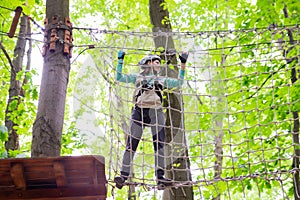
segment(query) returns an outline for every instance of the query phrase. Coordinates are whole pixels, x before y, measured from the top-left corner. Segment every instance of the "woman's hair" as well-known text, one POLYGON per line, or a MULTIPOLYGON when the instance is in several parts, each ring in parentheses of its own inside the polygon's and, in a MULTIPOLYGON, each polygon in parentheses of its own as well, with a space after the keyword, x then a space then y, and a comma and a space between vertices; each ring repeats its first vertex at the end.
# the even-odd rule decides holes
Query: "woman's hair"
POLYGON ((151 67, 147 68, 143 67, 145 68, 141 68, 144 69, 139 73, 144 76, 149 74, 149 70, 150 71, 153 69, 151 67))
POLYGON ((151 54, 144 57, 144 58, 140 60, 138 64, 140 65, 141 69, 143 69, 143 70, 140 74, 144 76, 149 74, 149 72, 153 72, 153 74, 157 74, 157 73, 154 69, 153 71, 153 67, 149 66, 148 67, 148 62, 150 61, 152 62, 156 60, 162 61, 161 60, 161 58, 157 55, 153 55, 151 54))
POLYGON ((139 65, 143 68, 147 63, 148 61, 152 61, 157 60, 161 61, 161 59, 158 55, 154 55, 150 54, 152 55, 148 55, 144 57, 144 58, 139 61, 138 65, 139 65))

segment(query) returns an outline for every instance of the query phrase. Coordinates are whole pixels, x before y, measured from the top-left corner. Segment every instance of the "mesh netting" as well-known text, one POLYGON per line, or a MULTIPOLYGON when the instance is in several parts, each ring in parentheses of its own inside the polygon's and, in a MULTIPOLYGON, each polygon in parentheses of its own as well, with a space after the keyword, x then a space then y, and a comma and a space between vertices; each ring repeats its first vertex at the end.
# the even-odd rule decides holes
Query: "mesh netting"
MULTIPOLYGON (((95 145, 101 149, 100 153, 105 156, 109 182, 112 187, 114 177, 120 175, 123 153, 125 149, 127 136, 131 134, 129 124, 133 107, 133 94, 136 87, 132 84, 115 81, 118 50, 126 51, 123 69, 123 74, 140 73, 140 68, 137 64, 144 56, 151 53, 160 55, 163 60, 161 76, 177 78, 179 66, 178 52, 189 51, 184 84, 181 88, 164 89, 163 106, 166 119, 165 127, 166 137, 164 143, 166 176, 172 180, 171 192, 184 197, 188 188, 192 189, 195 199, 244 199, 289 199, 294 195, 295 199, 300 198, 299 179, 299 115, 300 105, 299 26, 282 27, 271 26, 267 28, 223 31, 166 33, 162 32, 125 32, 90 29, 90 35, 97 45, 78 45, 73 47, 85 47, 96 50, 89 51, 93 58, 88 67, 78 72, 73 94, 74 108, 77 119, 88 117, 89 124, 76 124, 81 131, 95 122, 106 135, 100 136, 101 142, 95 140, 95 145), (170 56, 170 49, 176 49, 176 57, 168 66, 166 62, 170 56), (95 102, 95 99, 103 99, 103 95, 107 101, 102 101, 95 110, 90 104, 95 102), (84 115, 83 106, 96 114, 93 118, 84 115)), ((150 128, 146 127, 130 167, 132 171, 126 184, 131 188, 131 195, 135 195, 131 187, 136 187, 139 192, 148 190, 156 197, 157 189, 153 144, 150 128)), ((1 31, 1 35, 7 34, 1 31)))
MULTIPOLYGON (((106 132, 110 148, 107 152, 108 178, 111 182, 115 176, 119 175, 126 143, 133 104, 134 84, 120 83, 115 80, 118 50, 126 51, 123 67, 123 74, 140 73, 138 61, 151 52, 159 55, 166 61, 162 61, 162 76, 177 77, 180 66, 178 54, 185 50, 189 52, 184 84, 181 88, 164 89, 163 106, 166 117, 166 133, 165 148, 166 176, 173 180, 173 189, 192 186, 195 196, 203 199, 220 195, 225 199, 235 199, 252 196, 287 198, 293 193, 293 184, 298 177, 299 115, 300 102, 299 97, 299 26, 242 30, 186 33, 95 31, 90 31, 96 43, 96 51, 90 51, 96 63, 97 72, 101 74, 107 84, 109 112, 106 116, 109 122, 106 126, 106 132), (176 58, 170 65, 166 64, 170 39, 174 42, 176 58), (160 49, 155 47, 157 39, 164 43, 160 49)), ((135 155, 134 160, 131 164, 132 172, 126 185, 141 186, 148 189, 156 187, 155 176, 154 153, 150 128, 145 128, 144 132, 135 155)))

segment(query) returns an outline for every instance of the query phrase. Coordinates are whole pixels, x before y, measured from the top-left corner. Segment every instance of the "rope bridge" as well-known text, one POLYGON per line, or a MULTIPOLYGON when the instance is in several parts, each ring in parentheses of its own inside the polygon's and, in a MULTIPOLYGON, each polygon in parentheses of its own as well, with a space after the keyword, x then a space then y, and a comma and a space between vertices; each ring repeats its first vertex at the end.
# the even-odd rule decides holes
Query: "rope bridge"
MULTIPOLYGON (((257 29, 198 32, 189 32, 165 33, 104 31, 90 30, 90 34, 96 44, 90 52, 96 65, 96 73, 100 73, 105 81, 109 111, 103 118, 108 122, 104 125, 106 132, 106 160, 108 168, 108 178, 112 185, 114 176, 119 175, 126 143, 126 138, 129 133, 129 125, 133 101, 134 85, 115 81, 118 50, 126 51, 123 67, 123 74, 140 73, 140 68, 137 64, 146 54, 156 54, 162 57, 163 76, 177 77, 179 65, 178 55, 168 66, 166 62, 170 56, 167 42, 173 40, 176 53, 189 52, 184 85, 180 88, 164 90, 163 104, 167 119, 165 148, 166 174, 174 183, 173 188, 193 187, 195 197, 206 199, 221 195, 223 199, 250 198, 257 196, 263 198, 276 197, 284 199, 291 197, 294 193, 299 197, 298 181, 299 177, 299 111, 300 107, 299 62, 299 25, 282 27, 272 27, 257 29), (161 47, 156 49, 154 40, 168 41, 161 47), (173 107, 177 102, 179 106, 173 107)), ((156 189, 154 162, 154 153, 150 129, 146 127, 131 166, 133 172, 126 184, 130 186, 140 186, 145 189, 156 189)))
MULTIPOLYGON (((180 88, 164 90, 163 103, 167 121, 165 126, 166 132, 165 150, 166 174, 174 183, 171 188, 176 190, 192 186, 195 199, 211 199, 220 196, 224 199, 258 198, 265 199, 276 198, 281 199, 300 198, 299 179, 299 113, 300 107, 299 28, 297 24, 283 27, 272 26, 265 28, 258 28, 239 30, 165 33, 161 32, 127 32, 79 28, 73 27, 79 31, 88 30, 95 45, 73 45, 79 48, 86 47, 82 52, 88 49, 93 58, 95 68, 84 69, 78 73, 76 87, 73 92, 75 111, 82 112, 81 108, 86 107, 95 112, 95 119, 106 134, 101 140, 94 141, 106 159, 109 184, 114 187, 112 179, 120 173, 122 156, 126 145, 126 138, 129 133, 129 124, 133 102, 134 85, 115 82, 118 50, 126 51, 123 70, 124 74, 139 73, 140 68, 137 64, 144 56, 151 53, 160 55, 163 60, 162 65, 163 71, 161 75, 176 78, 178 74, 178 53, 185 51, 189 52, 184 85, 180 88), (91 106, 92 100, 106 95, 108 101, 95 105, 96 109, 91 106), (177 59, 173 59, 170 65, 167 61, 175 48, 177 59), (159 49, 156 43, 160 43, 159 49)), ((154 155, 150 130, 146 128, 135 155, 135 159, 131 164, 132 172, 126 184, 146 193, 156 195, 157 189, 155 178, 154 155)), ((30 38, 25 38, 39 42, 43 42, 30 38)), ((0 35, 8 35, 1 31, 0 35)))
MULTIPOLYGON (((126 145, 126 136, 130 134, 129 124, 133 102, 134 85, 115 82, 118 50, 126 51, 123 74, 140 73, 140 68, 137 64, 144 56, 151 53, 160 55, 162 59, 162 76, 178 77, 178 53, 185 51, 189 52, 184 85, 180 88, 164 90, 163 104, 167 119, 165 148, 166 174, 175 184, 170 188, 184 190, 181 188, 192 187, 196 199, 209 199, 220 195, 225 199, 234 199, 259 197, 266 199, 273 197, 285 199, 295 196, 300 198, 299 185, 299 104, 299 25, 292 25, 283 27, 269 26, 271 27, 239 30, 165 33, 161 32, 129 32, 76 28, 79 32, 86 29, 96 45, 74 45, 75 49, 87 47, 79 53, 89 50, 96 68, 82 68, 78 73, 73 93, 74 101, 74 110, 82 114, 82 106, 95 112, 95 119, 89 118, 90 122, 94 119, 105 133, 105 137, 100 137, 102 141, 95 140, 97 147, 101 147, 101 155, 105 155, 108 168, 108 182, 113 186, 113 178, 120 173, 122 156, 126 145), (175 51, 177 57, 168 66, 167 61, 175 51), (91 105, 104 97, 109 101, 91 105), (158 41, 160 48, 156 47, 158 41)), ((131 165, 132 171, 131 177, 125 184, 140 191, 150 190, 151 194, 156 194, 157 185, 155 180, 154 155, 150 130, 146 128, 135 155, 134 161, 131 165)), ((79 128, 83 132, 85 127, 79 128)))

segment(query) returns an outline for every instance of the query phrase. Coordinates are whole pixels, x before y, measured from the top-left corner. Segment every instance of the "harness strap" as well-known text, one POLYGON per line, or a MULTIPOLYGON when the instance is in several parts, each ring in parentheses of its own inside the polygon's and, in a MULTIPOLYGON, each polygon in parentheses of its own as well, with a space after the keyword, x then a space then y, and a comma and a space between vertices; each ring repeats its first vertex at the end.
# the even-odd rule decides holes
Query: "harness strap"
MULTIPOLYGON (((141 96, 144 91, 151 90, 153 89, 153 86, 149 84, 148 84, 146 80, 143 80, 140 85, 141 87, 141 89, 140 89, 135 97, 135 101, 137 101, 138 97, 141 96)), ((163 100, 162 93, 163 87, 162 85, 157 82, 159 81, 155 81, 154 84, 154 88, 155 92, 159 97, 162 104, 162 98, 163 100)))

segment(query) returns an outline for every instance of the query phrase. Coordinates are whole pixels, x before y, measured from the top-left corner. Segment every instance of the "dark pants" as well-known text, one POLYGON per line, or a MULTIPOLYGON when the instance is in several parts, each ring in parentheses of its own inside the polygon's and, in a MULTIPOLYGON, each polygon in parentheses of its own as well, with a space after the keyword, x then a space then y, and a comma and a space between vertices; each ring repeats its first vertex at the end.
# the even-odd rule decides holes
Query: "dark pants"
POLYGON ((126 176, 130 175, 130 164, 133 160, 135 152, 137 148, 145 127, 148 126, 151 128, 152 137, 153 141, 153 145, 155 153, 155 163, 156 175, 158 178, 163 177, 164 173, 165 164, 164 159, 164 153, 165 131, 165 117, 162 109, 140 108, 136 106, 133 110, 130 123, 130 133, 127 138, 126 149, 123 156, 121 175, 126 176))

